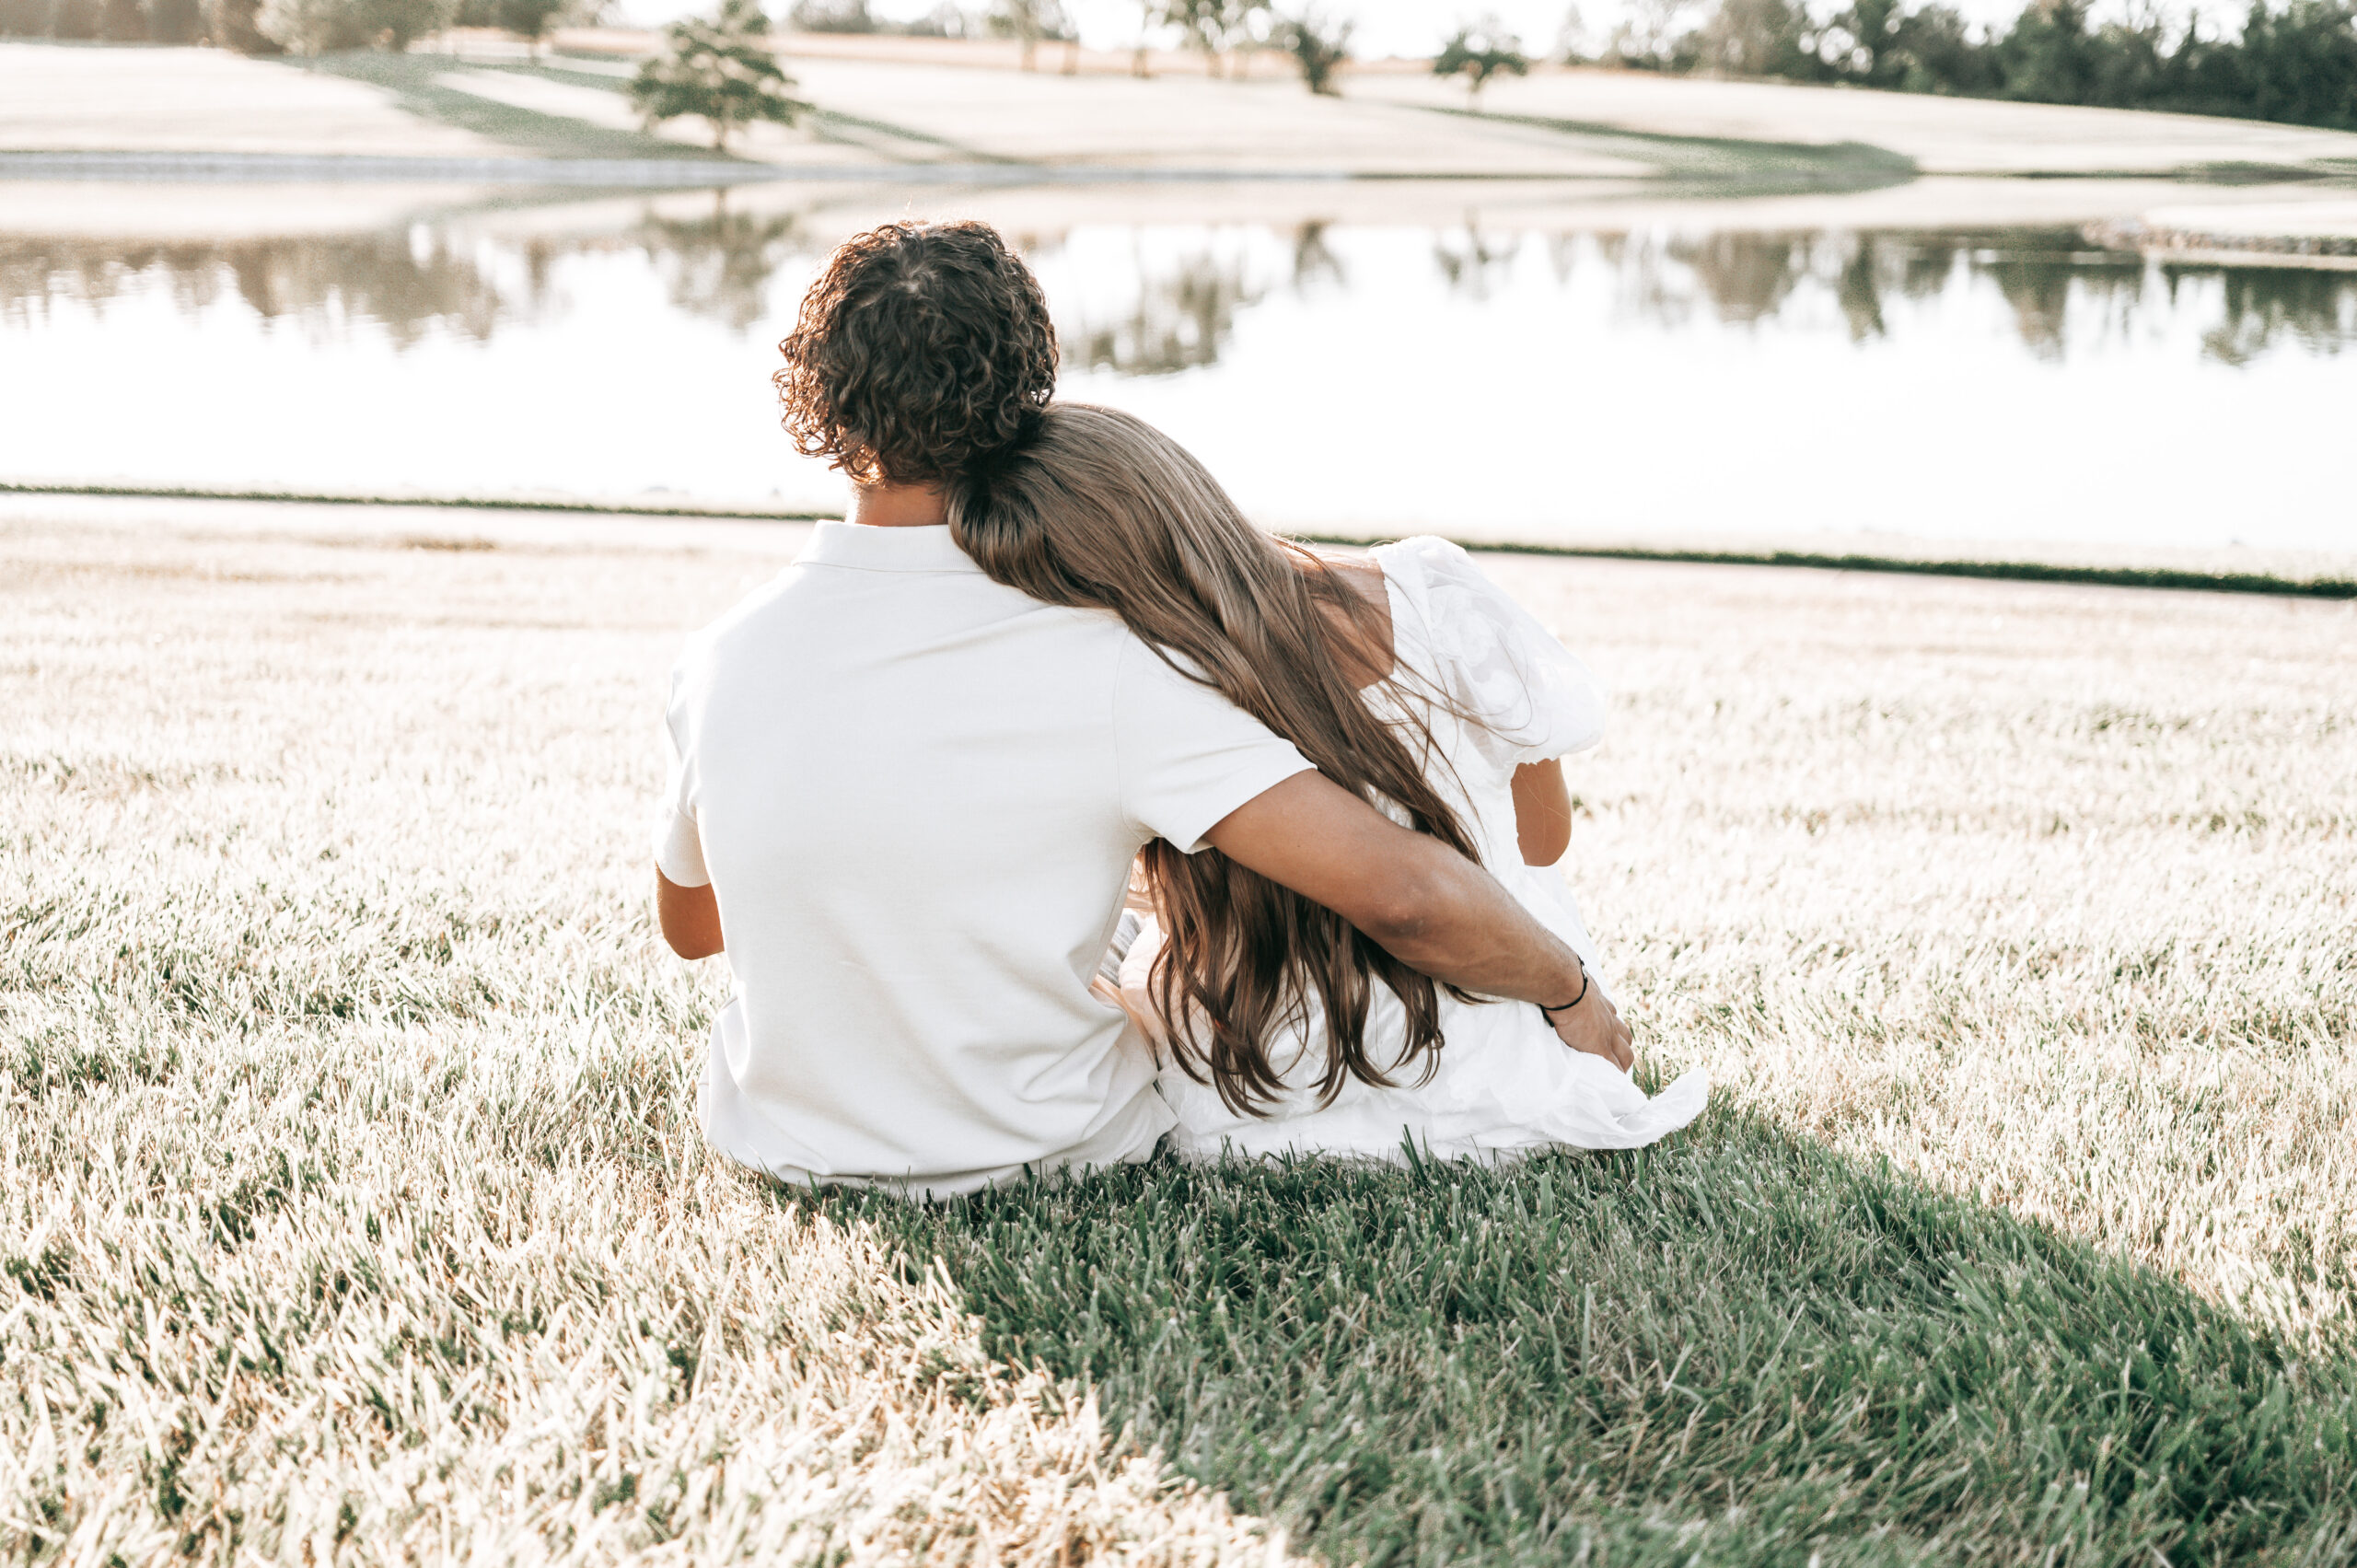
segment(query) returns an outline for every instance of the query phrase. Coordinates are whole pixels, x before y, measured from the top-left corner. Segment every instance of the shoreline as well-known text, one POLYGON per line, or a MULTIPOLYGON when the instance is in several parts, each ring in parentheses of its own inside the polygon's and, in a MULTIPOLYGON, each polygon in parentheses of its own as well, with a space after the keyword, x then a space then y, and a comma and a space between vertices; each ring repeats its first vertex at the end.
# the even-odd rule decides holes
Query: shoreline
MULTIPOLYGON (((1822 548, 1796 548, 1770 541, 1747 548, 1731 541, 1643 544, 1603 539, 1550 541, 1443 534, 1470 552, 1543 558, 1864 573, 2349 601, 2357 599, 2357 565, 2340 571, 2244 570, 2158 561, 2157 556, 2214 557, 2225 552, 2126 548, 2115 561, 2056 558, 2076 548, 2084 557, 2100 547, 2056 540, 2048 559, 2034 558, 2023 548, 1976 553, 1963 540, 1914 540, 1923 552, 1909 553, 1896 539, 1891 549, 1840 549, 1842 540, 1810 540, 1822 548)), ((840 516, 830 510, 535 496, 397 495, 349 493, 0 482, 0 499, 155 502, 221 505, 366 509, 559 523, 567 518, 601 522, 805 525, 840 516)), ((1312 529, 1283 531, 1304 542, 1351 547, 1371 546, 1402 535, 1374 529, 1312 529)), ((442 540, 443 548, 493 548, 485 540, 442 540)), ((2252 551, 2260 559, 2299 552, 2252 551)))

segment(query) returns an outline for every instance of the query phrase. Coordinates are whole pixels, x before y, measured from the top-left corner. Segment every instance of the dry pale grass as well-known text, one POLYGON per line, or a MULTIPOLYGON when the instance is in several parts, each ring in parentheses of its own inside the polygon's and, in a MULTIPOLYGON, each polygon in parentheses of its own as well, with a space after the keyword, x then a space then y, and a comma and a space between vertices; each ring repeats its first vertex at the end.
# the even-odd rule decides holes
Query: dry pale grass
MULTIPOLYGON (((1269 1550, 1216 1502, 1105 1440, 1081 1391, 992 1365, 930 1260, 887 1258, 851 1205, 802 1209, 710 1159, 686 1118, 690 1076, 718 981, 667 961, 646 929, 642 824, 656 772, 656 693, 679 637, 776 564, 708 528, 685 536, 615 524, 571 548, 526 528, 493 551, 111 526, 87 509, 75 525, 18 520, 0 534, 0 1556, 34 1560, 737 1557, 870 1561, 1212 1560, 1269 1550)), ((1710 1063, 1730 1108, 2044 1221, 2305 1338, 2345 1341, 2351 1320, 2357 816, 2357 609, 2326 604, 1974 582, 1494 558, 1492 568, 1615 679, 1617 729, 1579 763, 1573 872, 1658 1064, 1710 1063)))
POLYGON ((871 1232, 814 1216, 707 1156, 689 1113, 691 1066, 714 990, 654 951, 644 917, 643 805, 656 773, 649 708, 679 629, 742 588, 767 563, 680 553, 442 551, 17 528, 0 536, 0 712, 6 713, 0 952, 0 1559, 78 1563, 226 1561, 1204 1562, 1268 1558, 1271 1547, 1217 1501, 1108 1440, 1084 1391, 989 1364, 945 1281, 882 1255, 871 1232))

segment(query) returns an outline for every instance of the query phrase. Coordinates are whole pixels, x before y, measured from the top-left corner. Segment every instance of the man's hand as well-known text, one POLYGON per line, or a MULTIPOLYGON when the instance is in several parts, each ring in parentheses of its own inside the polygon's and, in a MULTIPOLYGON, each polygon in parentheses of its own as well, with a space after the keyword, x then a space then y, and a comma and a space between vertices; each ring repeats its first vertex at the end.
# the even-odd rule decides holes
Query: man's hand
POLYGON ((1571 1049, 1605 1058, 1625 1073, 1633 1065, 1632 1036, 1609 1000, 1593 983, 1577 1005, 1545 1013, 1561 1040, 1571 1049))

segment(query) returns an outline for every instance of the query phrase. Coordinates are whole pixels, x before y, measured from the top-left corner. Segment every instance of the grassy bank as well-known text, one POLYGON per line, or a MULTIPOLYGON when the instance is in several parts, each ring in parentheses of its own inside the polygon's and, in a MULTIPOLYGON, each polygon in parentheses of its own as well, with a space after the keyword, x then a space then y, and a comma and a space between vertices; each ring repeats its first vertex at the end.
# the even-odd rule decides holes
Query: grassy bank
POLYGON ((635 540, 443 550, 394 540, 14 522, 0 536, 0 1555, 13 1561, 474 1558, 1260 1562, 1267 1548, 1213 1492, 1331 1562, 2347 1562, 2357 1556, 2357 1172, 2346 1158, 2357 1116, 2357 720, 2345 685, 2357 624, 2348 604, 2015 583, 1498 557, 1493 569, 1613 678, 1615 733, 1574 768, 1574 873, 1655 1070, 1708 1063, 1724 1087, 1694 1131, 1645 1156, 1546 1158, 1513 1171, 1149 1170, 1006 1192, 944 1210, 776 1193, 705 1155, 688 1102, 721 976, 670 962, 647 929, 644 837, 660 678, 681 633, 775 568, 775 557, 635 540))
MULTIPOLYGON (((2337 599, 2357 598, 2357 579, 2324 570, 2235 571, 2196 565, 2090 563, 2009 556, 2001 544, 1984 555, 1853 552, 1586 544, 1508 543, 1469 537, 1461 541, 1469 548, 1538 558, 1795 568, 2337 599)), ((615 502, 530 495, 453 496, 201 489, 186 487, 0 482, 0 496, 59 496, 103 499, 257 503, 271 506, 353 506, 604 517, 801 523, 831 514, 786 508, 759 509, 692 503, 615 502)), ((1329 536, 1299 535, 1318 543, 1356 546, 1377 540, 1379 535, 1329 536)))

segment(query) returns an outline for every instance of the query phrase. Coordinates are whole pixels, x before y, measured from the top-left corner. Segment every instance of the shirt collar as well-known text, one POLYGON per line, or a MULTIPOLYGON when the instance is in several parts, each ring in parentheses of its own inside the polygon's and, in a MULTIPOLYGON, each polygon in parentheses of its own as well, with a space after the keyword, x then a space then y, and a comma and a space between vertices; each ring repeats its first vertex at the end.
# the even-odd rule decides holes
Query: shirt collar
POLYGON ((818 522, 809 540, 796 559, 796 564, 824 564, 867 570, 918 573, 959 572, 977 573, 981 569, 952 540, 948 526, 878 527, 830 519, 818 522))

